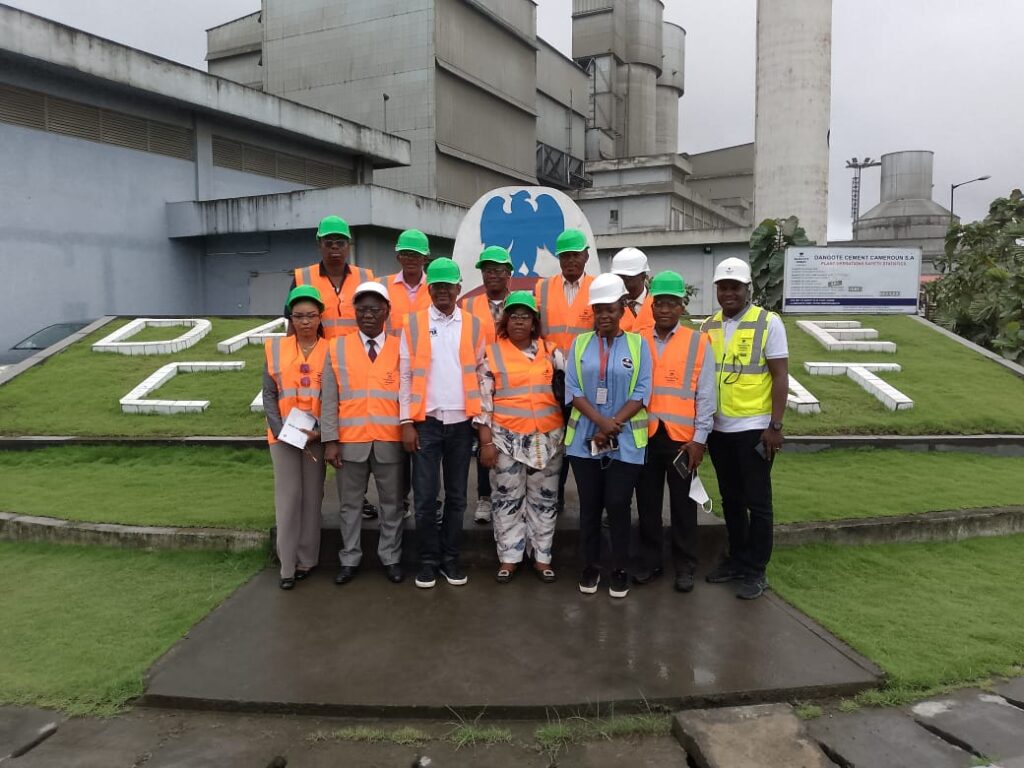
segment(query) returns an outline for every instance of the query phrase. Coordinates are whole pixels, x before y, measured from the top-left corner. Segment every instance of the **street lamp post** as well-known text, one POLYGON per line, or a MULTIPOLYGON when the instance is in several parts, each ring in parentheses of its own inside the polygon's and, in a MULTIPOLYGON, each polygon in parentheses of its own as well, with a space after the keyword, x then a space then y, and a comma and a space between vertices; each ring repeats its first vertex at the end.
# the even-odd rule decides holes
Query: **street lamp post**
POLYGON ((984 175, 979 177, 966 181, 955 184, 951 184, 950 189, 950 226, 952 226, 954 218, 954 194, 956 189, 961 186, 975 182, 987 180, 992 177, 989 175, 984 175))

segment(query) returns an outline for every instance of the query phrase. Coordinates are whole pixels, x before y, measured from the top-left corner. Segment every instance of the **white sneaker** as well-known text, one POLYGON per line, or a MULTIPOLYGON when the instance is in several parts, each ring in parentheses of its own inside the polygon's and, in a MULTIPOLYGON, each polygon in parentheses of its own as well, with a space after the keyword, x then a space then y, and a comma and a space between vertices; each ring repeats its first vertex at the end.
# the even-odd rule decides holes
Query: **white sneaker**
POLYGON ((490 499, 486 497, 481 497, 478 501, 476 510, 474 516, 474 521, 477 523, 482 524, 490 522, 492 517, 492 505, 490 499))

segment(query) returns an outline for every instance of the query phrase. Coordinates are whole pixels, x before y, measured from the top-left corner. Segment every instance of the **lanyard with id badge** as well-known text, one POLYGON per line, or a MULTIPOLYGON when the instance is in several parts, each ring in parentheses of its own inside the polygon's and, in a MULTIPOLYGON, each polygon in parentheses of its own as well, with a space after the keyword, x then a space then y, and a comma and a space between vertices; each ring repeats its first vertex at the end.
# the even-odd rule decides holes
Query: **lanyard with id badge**
MULTIPOLYGON (((602 406, 608 404, 608 393, 607 370, 611 347, 610 341, 606 349, 604 337, 598 336, 599 348, 599 376, 595 399, 595 405, 602 406)), ((595 457, 602 456, 618 449, 618 439, 614 436, 609 436, 607 444, 603 448, 596 445, 592 439, 588 439, 591 455, 595 457)))

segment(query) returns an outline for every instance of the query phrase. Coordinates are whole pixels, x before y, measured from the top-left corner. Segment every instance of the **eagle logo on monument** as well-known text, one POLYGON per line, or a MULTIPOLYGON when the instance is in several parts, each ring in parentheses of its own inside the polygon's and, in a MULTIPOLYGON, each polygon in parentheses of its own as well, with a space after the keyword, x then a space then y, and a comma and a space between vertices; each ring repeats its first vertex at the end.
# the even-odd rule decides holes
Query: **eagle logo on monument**
POLYGON ((533 190, 523 189, 513 193, 510 198, 498 194, 486 202, 481 218, 480 230, 482 243, 486 246, 496 245, 506 248, 511 256, 513 267, 513 276, 539 277, 535 269, 538 251, 544 249, 553 254, 557 237, 565 228, 565 220, 561 208, 552 195, 545 193, 534 195, 533 190))

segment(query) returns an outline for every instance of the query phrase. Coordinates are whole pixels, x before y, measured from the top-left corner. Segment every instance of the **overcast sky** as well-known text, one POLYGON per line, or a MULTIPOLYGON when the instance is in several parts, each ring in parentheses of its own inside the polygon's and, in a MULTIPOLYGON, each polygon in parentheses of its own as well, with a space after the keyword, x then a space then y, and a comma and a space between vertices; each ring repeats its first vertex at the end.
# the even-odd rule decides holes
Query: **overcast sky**
MULTIPOLYGON (((935 154, 933 199, 948 207, 950 184, 988 174, 993 178, 957 189, 955 211, 966 219, 982 218, 990 200, 1024 184, 1024 101, 1019 76, 1024 3, 1019 0, 834 0, 829 239, 846 239, 850 233, 850 172, 844 168, 846 159, 904 150, 932 150, 935 154)), ((680 103, 680 151, 699 152, 754 140, 755 0, 666 0, 665 18, 687 29, 686 92, 680 103)), ((9 4, 113 40, 205 70, 205 29, 259 9, 257 0, 8 0, 9 4)), ((571 56, 570 0, 538 0, 538 33, 571 56)), ((861 211, 865 212, 879 200, 878 168, 864 171, 861 211)))

